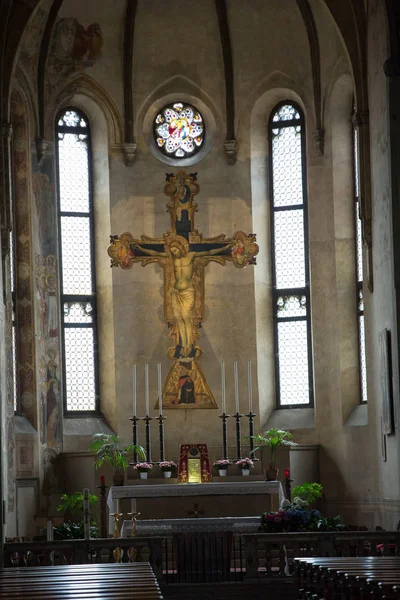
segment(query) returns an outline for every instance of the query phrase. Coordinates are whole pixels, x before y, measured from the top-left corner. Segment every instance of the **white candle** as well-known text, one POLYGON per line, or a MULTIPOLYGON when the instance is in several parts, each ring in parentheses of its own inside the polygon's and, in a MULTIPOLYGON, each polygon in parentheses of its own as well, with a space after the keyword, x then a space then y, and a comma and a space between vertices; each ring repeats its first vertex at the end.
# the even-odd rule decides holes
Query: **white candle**
POLYGON ((134 364, 133 367, 133 416, 136 416, 136 374, 137 376, 136 369, 136 364, 134 364))
POLYGON ((159 407, 159 412, 161 416, 162 414, 162 384, 161 367, 161 363, 158 363, 158 387, 159 407))
POLYGON ((252 411, 252 369, 251 360, 248 360, 248 388, 249 408, 249 413, 253 412, 252 411))
POLYGON ((137 499, 133 498, 131 500, 131 513, 136 513, 136 500, 137 499))
POLYGON ((222 408, 222 412, 226 414, 226 406, 225 385, 225 366, 223 360, 221 363, 221 392, 222 408))
POLYGON ((145 363, 145 402, 146 416, 150 415, 149 414, 149 367, 148 363, 145 363))
POLYGON ((235 394, 235 398, 236 412, 239 413, 239 395, 238 376, 238 365, 237 361, 234 361, 234 374, 235 394))

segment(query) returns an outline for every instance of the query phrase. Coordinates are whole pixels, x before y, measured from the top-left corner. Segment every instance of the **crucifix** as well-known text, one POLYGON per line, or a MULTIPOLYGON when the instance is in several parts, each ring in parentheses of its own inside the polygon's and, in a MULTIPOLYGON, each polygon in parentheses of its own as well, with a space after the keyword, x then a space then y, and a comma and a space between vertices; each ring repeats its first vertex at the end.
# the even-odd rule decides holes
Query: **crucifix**
POLYGON ((188 174, 181 171, 176 174, 171 173, 166 175, 165 194, 170 197, 167 207, 171 221, 171 228, 159 239, 141 235, 140 239, 134 238, 131 233, 110 236, 110 245, 107 252, 111 258, 111 266, 129 270, 136 263, 140 262, 144 266, 155 263, 162 267, 164 272, 164 318, 170 329, 170 338, 174 341, 167 354, 173 363, 162 388, 162 398, 158 400, 164 408, 218 408, 198 361, 203 351, 197 342, 201 325, 204 318, 204 268, 212 261, 224 265, 229 261, 239 268, 255 263, 255 256, 258 252, 255 234, 236 231, 231 238, 226 239, 225 233, 212 238, 205 238, 195 229, 194 216, 198 206, 193 200, 200 190, 196 173, 188 174))

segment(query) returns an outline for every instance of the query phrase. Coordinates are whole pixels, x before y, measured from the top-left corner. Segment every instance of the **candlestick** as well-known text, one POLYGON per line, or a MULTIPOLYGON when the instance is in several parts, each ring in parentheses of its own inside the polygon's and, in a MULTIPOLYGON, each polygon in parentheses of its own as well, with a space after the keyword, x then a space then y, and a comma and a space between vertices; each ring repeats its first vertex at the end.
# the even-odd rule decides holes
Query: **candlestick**
POLYGON ((162 382, 161 367, 161 363, 158 363, 157 368, 158 366, 158 387, 159 407, 159 411, 160 417, 162 414, 162 405, 163 401, 162 396, 162 382))
POLYGON ((235 460, 239 460, 242 458, 241 453, 241 425, 240 420, 243 415, 238 412, 233 416, 235 416, 236 422, 236 449, 237 455, 235 460))
POLYGON ((145 401, 146 415, 149 415, 149 366, 147 362, 145 365, 145 401))
MULTIPOLYGON (((135 447, 138 443, 138 440, 137 425, 140 420, 135 414, 130 420, 132 421, 133 425, 133 444, 135 447)), ((138 451, 134 450, 133 457, 133 462, 136 463, 137 461, 137 452, 138 451)))
POLYGON ((226 405, 225 384, 225 365, 223 361, 221 363, 221 389, 222 409, 222 413, 226 413, 226 405))
POLYGON ((159 418, 158 416, 159 424, 159 439, 160 457, 160 461, 164 461, 165 459, 164 435, 164 426, 163 422, 166 418, 160 413, 159 418))
POLYGON ((107 486, 105 486, 105 482, 104 475, 101 475, 101 485, 97 486, 100 490, 100 534, 101 538, 107 538, 107 500, 106 496, 107 486))
POLYGON ((142 418, 145 422, 145 428, 146 446, 146 450, 147 462, 152 463, 151 452, 150 429, 150 422, 153 418, 148 416, 142 418))
POLYGON ((238 376, 238 365, 237 361, 234 361, 234 374, 235 394, 235 399, 236 413, 239 413, 239 395, 238 376))
POLYGON ((246 416, 249 418, 249 446, 250 446, 249 450, 249 454, 252 458, 255 461, 259 460, 253 457, 254 445, 254 416, 258 416, 250 411, 249 412, 246 416))
POLYGON ((90 489, 86 488, 83 490, 84 508, 84 538, 86 539, 90 539, 90 517, 89 496, 89 490, 90 489))
POLYGON ((225 412, 218 417, 222 419, 222 424, 223 444, 223 459, 228 459, 228 454, 227 433, 227 422, 226 422, 229 417, 225 412))
POLYGON ((248 360, 248 388, 249 408, 249 413, 253 412, 252 411, 252 367, 251 360, 248 360))
POLYGON ((133 416, 136 416, 136 383, 137 377, 136 368, 136 364, 134 364, 133 367, 133 416))

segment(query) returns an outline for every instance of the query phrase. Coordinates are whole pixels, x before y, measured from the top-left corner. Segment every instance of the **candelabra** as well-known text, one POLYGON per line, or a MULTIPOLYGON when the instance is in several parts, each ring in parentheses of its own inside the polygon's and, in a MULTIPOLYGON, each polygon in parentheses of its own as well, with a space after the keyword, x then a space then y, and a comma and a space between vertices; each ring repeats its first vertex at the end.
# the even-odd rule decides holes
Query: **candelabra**
POLYGON ((160 457, 160 461, 164 461, 165 459, 164 437, 164 425, 163 421, 167 418, 160 413, 159 418, 158 416, 159 426, 159 437, 160 457))
POLYGON ((240 420, 244 415, 239 413, 238 411, 234 416, 236 420, 236 453, 237 455, 235 460, 239 460, 242 458, 241 453, 241 425, 240 420))
MULTIPOLYGON (((133 417, 129 419, 132 421, 133 439, 133 445, 136 447, 138 443, 138 438, 137 425, 140 420, 136 415, 133 415, 133 417)), ((138 462, 137 459, 137 452, 138 451, 134 450, 133 457, 133 461, 134 463, 138 462)))
POLYGON ((222 424, 223 444, 223 459, 228 459, 227 440, 227 419, 231 415, 227 415, 224 410, 224 412, 218 417, 222 419, 222 424))
POLYGON ((148 415, 147 415, 141 419, 145 421, 145 426, 146 446, 146 450, 147 462, 152 463, 151 452, 150 429, 150 422, 153 418, 148 415))
POLYGON ((253 440, 254 434, 254 417, 257 416, 254 412, 253 414, 250 408, 249 413, 245 415, 249 420, 249 440, 250 450, 249 454, 252 455, 254 450, 254 438, 253 440))

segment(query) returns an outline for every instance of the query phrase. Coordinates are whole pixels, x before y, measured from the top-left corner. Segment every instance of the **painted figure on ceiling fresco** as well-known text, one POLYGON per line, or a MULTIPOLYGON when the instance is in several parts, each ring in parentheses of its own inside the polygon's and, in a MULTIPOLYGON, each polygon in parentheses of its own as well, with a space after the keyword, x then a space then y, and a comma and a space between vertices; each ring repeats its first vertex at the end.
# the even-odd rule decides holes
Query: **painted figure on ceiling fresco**
POLYGON ((189 251, 189 245, 186 239, 181 236, 175 236, 169 244, 168 252, 160 252, 146 248, 136 243, 133 245, 146 255, 172 259, 174 274, 174 285, 171 294, 171 298, 174 320, 173 326, 178 334, 178 342, 175 348, 174 358, 191 359, 195 357, 196 353, 194 345, 195 340, 193 322, 193 310, 195 302, 195 290, 192 280, 194 269, 194 262, 196 258, 206 257, 216 255, 231 248, 232 243, 230 242, 223 247, 211 250, 199 251, 189 251))

